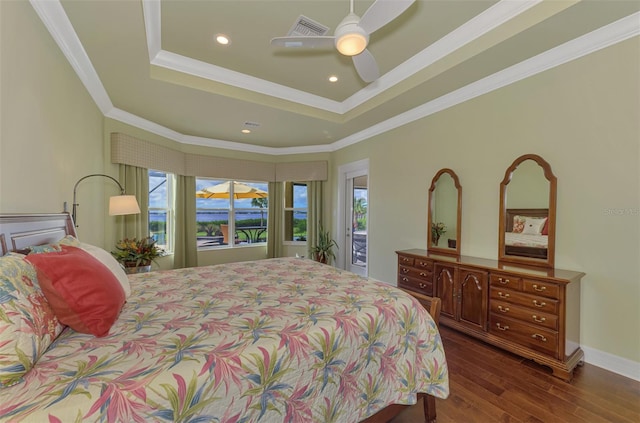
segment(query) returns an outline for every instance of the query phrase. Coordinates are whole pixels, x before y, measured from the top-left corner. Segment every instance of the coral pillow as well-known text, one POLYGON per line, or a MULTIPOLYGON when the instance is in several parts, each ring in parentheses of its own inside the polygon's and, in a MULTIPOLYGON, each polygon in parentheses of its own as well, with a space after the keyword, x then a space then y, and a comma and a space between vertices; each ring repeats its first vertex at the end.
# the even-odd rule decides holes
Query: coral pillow
POLYGON ((541 232, 542 235, 548 235, 548 230, 549 220, 550 219, 546 218, 543 228, 541 232))
POLYGON ((71 235, 67 235, 66 237, 59 241, 59 245, 66 245, 80 248, 89 253, 112 271, 114 275, 119 281, 125 293, 125 298, 129 297, 131 292, 128 277, 123 268, 110 253, 99 247, 84 243, 81 242, 71 235))
POLYGON ((60 321, 79 332, 92 334, 98 337, 106 336, 117 318, 125 301, 125 294, 118 280, 108 268, 90 254, 80 248, 62 245, 61 251, 27 256, 26 260, 30 261, 36 268, 40 286, 53 310, 60 321))

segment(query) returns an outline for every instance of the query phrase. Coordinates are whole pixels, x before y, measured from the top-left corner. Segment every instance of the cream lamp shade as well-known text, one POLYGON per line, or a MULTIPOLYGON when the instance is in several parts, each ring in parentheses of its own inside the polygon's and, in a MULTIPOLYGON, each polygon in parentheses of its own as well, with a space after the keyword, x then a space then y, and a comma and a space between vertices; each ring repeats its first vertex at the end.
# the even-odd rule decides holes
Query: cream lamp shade
POLYGON ((141 211, 135 196, 133 195, 118 195, 110 197, 109 208, 109 215, 122 215, 137 214, 141 213, 141 211))
POLYGON ((77 220, 77 209, 79 205, 77 202, 77 186, 84 180, 91 177, 105 177, 115 182, 120 190, 120 195, 110 197, 109 208, 109 215, 119 215, 138 214, 142 212, 134 195, 125 195, 124 187, 114 178, 105 174, 90 174, 79 179, 74 186, 73 192, 72 219, 75 226, 78 227, 77 220))

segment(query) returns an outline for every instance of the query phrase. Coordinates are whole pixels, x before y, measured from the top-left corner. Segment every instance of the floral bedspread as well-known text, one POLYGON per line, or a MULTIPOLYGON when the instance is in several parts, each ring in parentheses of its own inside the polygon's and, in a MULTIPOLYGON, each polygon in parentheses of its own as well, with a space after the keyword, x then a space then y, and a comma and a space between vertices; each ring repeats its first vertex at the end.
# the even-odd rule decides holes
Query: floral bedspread
POLYGON ((439 333, 428 313, 413 298, 394 287, 305 259, 283 258, 131 275, 132 295, 107 337, 98 338, 66 329, 20 384, 0 390, 0 421, 41 422, 71 422, 75 421, 126 422, 168 421, 234 423, 259 422, 358 422, 392 403, 411 404, 416 402, 416 392, 425 392, 440 398, 448 397, 448 372, 439 333))
POLYGON ((547 248, 548 240, 548 236, 546 235, 526 234, 509 232, 505 232, 505 245, 518 246, 532 247, 541 248, 547 248))

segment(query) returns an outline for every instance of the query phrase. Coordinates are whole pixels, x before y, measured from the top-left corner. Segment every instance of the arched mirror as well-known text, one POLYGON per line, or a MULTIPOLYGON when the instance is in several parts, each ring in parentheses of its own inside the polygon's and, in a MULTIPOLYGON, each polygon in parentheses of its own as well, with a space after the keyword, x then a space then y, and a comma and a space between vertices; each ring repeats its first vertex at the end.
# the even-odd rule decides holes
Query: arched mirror
POLYGON ((505 176, 500 185, 499 248, 498 256, 500 261, 544 267, 553 267, 555 254, 556 178, 553 174, 550 165, 538 155, 529 154, 518 157, 506 171, 505 176))
POLYGON ((461 188, 458 177, 452 169, 441 169, 434 177, 429 192, 428 229, 428 251, 445 254, 456 255, 460 255, 461 215, 461 188))

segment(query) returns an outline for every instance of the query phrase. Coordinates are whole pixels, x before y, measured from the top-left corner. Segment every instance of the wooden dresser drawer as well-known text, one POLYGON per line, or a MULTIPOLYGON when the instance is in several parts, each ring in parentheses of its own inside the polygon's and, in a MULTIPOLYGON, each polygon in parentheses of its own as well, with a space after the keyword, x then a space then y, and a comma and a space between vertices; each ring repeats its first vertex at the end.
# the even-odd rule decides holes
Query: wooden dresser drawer
POLYGON ((401 264, 408 266, 413 266, 414 262, 414 258, 408 256, 402 255, 398 255, 398 263, 401 264))
POLYGON ((490 333, 497 336, 511 341, 515 341, 519 344, 551 355, 558 359, 558 332, 537 326, 532 325, 492 313, 491 312, 489 329, 490 333))
POLYGON ((399 275, 402 276, 402 275, 409 276, 413 278, 426 279, 424 280, 431 281, 432 279, 432 271, 430 270, 413 268, 408 266, 400 265, 399 268, 399 275))
POLYGON ((536 325, 554 330, 558 330, 558 318, 556 315, 540 312, 524 307, 522 307, 506 302, 494 300, 491 304, 490 312, 502 316, 516 319, 536 325))
POLYGON ((521 278, 512 275, 495 273, 491 273, 490 280, 491 285, 493 286, 507 288, 517 290, 522 290, 522 282, 521 278))
POLYGON ((560 287, 556 284, 537 280, 527 279, 523 279, 523 291, 537 295, 539 295, 550 298, 559 299, 560 287))
POLYGON ((402 275, 398 275, 397 283, 399 287, 409 290, 417 292, 429 296, 433 296, 433 282, 422 279, 413 278, 409 276, 402 275))
POLYGON ((421 269, 432 271, 434 266, 433 261, 430 260, 416 259, 414 261, 414 267, 421 269))
POLYGON ((540 297, 539 295, 533 295, 512 290, 491 286, 490 293, 491 301, 499 300, 522 306, 531 308, 540 312, 556 315, 558 314, 559 306, 559 301, 553 299, 540 297))

